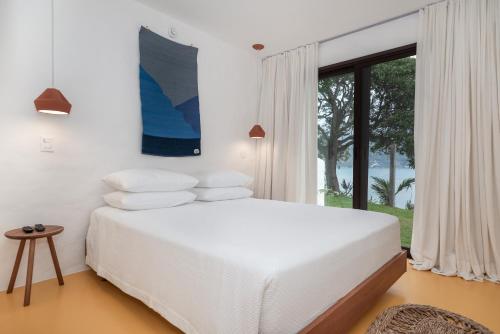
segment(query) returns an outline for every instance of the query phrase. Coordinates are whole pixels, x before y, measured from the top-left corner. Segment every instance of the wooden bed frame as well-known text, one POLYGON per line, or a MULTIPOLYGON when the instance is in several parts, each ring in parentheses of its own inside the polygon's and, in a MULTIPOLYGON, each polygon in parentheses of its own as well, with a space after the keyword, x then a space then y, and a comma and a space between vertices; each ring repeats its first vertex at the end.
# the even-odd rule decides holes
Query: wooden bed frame
POLYGON ((402 251, 394 257, 373 274, 352 290, 302 330, 298 334, 345 334, 363 315, 370 307, 374 305, 377 299, 381 296, 406 272, 407 260, 407 255, 406 251, 402 251))
MULTIPOLYGON (((395 256, 374 273, 357 286, 346 295, 298 333, 299 334, 345 334, 375 303, 406 271, 407 261, 407 250, 402 250, 399 254, 395 256)), ((87 254, 87 250, 85 246, 85 254, 87 254)), ((102 280, 107 281, 103 277, 102 280)))

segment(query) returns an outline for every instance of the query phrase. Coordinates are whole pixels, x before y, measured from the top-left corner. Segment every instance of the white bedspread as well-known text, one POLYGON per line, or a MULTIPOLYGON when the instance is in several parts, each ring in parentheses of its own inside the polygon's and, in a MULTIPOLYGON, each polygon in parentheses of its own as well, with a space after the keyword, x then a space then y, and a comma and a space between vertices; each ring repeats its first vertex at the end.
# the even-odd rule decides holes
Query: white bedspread
POLYGON ((155 310, 185 333, 251 334, 262 333, 296 333, 394 256, 400 251, 398 218, 389 215, 358 210, 330 208, 256 199, 237 200, 205 203, 198 202, 178 207, 134 212, 106 207, 99 208, 93 212, 87 238, 87 262, 98 274, 155 310))

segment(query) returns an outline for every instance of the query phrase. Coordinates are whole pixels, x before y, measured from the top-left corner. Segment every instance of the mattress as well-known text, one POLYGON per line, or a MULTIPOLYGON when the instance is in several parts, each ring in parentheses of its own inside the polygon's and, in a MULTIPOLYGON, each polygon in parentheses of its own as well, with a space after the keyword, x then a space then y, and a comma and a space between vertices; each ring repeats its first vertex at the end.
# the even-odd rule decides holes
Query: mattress
POLYGON ((197 202, 172 208, 138 211, 127 211, 103 206, 92 213, 87 239, 87 264, 103 277, 130 295, 145 303, 185 333, 273 334, 298 332, 397 254, 400 250, 399 223, 396 217, 380 213, 256 199, 242 199, 233 201, 197 202))

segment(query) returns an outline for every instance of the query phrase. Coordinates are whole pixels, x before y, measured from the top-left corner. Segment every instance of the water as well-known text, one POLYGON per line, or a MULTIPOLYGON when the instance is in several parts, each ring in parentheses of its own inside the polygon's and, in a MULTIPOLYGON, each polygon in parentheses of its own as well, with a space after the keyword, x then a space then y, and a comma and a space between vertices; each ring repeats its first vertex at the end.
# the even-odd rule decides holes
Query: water
MULTIPOLYGON (((371 185, 373 182, 372 176, 380 177, 384 179, 389 179, 389 168, 369 168, 368 200, 378 203, 378 195, 371 189, 371 185)), ((410 189, 402 191, 396 195, 395 206, 401 208, 406 208, 407 200, 414 204, 414 185, 410 189)), ((396 188, 403 179, 415 177, 415 170, 408 168, 396 168, 396 188)), ((340 184, 344 178, 348 182, 353 182, 353 171, 352 167, 342 167, 337 169, 337 175, 340 184)), ((318 158, 318 189, 325 189, 325 182, 324 178, 325 166, 324 161, 318 158)), ((318 196, 320 204, 322 200, 323 195, 322 194, 318 196)))

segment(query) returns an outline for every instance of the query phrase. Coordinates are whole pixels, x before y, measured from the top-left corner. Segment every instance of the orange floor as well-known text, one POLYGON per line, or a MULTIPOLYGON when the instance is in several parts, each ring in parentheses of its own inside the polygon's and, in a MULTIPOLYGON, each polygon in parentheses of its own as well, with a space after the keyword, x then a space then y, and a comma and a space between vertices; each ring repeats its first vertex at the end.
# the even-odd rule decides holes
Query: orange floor
MULTIPOLYGON (((91 271, 65 276, 66 286, 58 287, 56 280, 45 281, 34 285, 30 307, 22 307, 24 288, 16 288, 11 296, 0 292, 0 333, 17 334, 33 333, 42 334, 92 333, 121 334, 129 333, 140 334, 167 334, 180 332, 157 314, 138 301, 126 295, 109 283, 102 281, 91 271)), ((500 285, 487 282, 467 282, 459 278, 442 277, 426 272, 418 272, 410 269, 379 301, 352 330, 351 334, 363 333, 376 315, 388 306, 406 303, 431 304, 467 316, 485 325, 495 332, 500 333, 500 285)))

